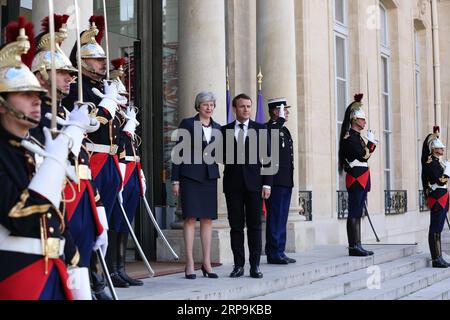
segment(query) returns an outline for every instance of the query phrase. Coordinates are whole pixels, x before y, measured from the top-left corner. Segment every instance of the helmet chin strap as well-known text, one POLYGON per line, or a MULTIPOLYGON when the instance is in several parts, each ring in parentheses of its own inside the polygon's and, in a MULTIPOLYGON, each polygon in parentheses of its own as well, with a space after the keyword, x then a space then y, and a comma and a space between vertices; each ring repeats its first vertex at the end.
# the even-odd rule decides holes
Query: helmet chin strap
POLYGON ((83 60, 82 61, 82 68, 91 73, 94 75, 105 77, 106 76, 106 72, 104 73, 98 73, 95 69, 90 66, 83 60))
POLYGON ((39 125, 39 121, 33 119, 25 115, 26 114, 17 110, 8 102, 2 97, 0 95, 0 104, 4 106, 6 110, 16 118, 20 120, 24 120, 30 122, 30 123, 35 125, 39 125))

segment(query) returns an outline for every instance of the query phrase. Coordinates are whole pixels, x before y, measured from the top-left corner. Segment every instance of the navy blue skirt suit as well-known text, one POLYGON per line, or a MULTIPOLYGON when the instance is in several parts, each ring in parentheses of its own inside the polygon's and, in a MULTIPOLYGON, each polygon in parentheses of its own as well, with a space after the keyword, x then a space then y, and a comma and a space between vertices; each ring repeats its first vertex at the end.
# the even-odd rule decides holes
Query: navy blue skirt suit
MULTIPOLYGON (((199 116, 194 117, 185 119, 181 123, 178 129, 184 129, 189 131, 191 138, 191 162, 178 164, 172 163, 172 173, 171 178, 172 182, 180 182, 180 192, 182 213, 183 219, 193 218, 198 219, 209 219, 216 220, 218 208, 217 201, 217 182, 220 177, 219 169, 217 163, 207 165, 202 156, 201 163, 194 164, 194 152, 204 155, 209 144, 214 143, 214 134, 208 143, 205 138, 199 116), (195 150, 194 138, 202 139, 202 143, 196 145, 201 146, 202 150, 195 150), (201 135, 194 136, 194 129, 196 123, 198 128, 201 128, 201 135)), ((211 129, 220 131, 221 126, 211 119, 211 129)))

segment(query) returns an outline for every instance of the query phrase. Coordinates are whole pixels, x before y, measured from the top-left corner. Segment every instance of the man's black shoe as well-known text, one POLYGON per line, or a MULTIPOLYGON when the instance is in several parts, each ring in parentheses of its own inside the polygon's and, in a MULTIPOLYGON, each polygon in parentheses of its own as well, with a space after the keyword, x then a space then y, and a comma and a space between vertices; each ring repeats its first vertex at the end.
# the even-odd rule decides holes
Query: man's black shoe
POLYGON ((259 279, 263 278, 263 273, 260 271, 259 266, 254 266, 256 267, 251 267, 250 270, 250 277, 254 278, 259 279))
POLYGON ((297 262, 296 259, 291 258, 285 255, 281 257, 284 259, 289 263, 295 263, 297 262))
POLYGON ((236 278, 240 277, 244 275, 244 268, 239 266, 235 266, 233 270, 230 275, 231 278, 236 278))
POLYGON ((113 273, 110 275, 114 287, 119 288, 128 288, 129 286, 130 285, 126 282, 124 280, 118 273, 113 273))
POLYGON ((267 257, 267 263, 270 264, 283 265, 287 265, 289 263, 287 259, 281 258, 271 258, 267 257))

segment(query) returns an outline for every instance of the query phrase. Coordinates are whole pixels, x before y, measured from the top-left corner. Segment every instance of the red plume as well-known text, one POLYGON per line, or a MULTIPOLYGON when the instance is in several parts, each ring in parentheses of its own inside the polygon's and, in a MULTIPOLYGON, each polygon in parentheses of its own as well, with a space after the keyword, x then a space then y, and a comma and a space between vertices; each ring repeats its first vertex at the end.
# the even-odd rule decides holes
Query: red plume
POLYGON ((90 23, 95 23, 96 26, 99 31, 98 35, 96 36, 96 40, 98 44, 101 44, 102 41, 104 36, 105 26, 105 20, 103 16, 91 16, 91 18, 89 20, 90 23))
MULTIPOLYGON (((63 24, 66 24, 69 18, 69 16, 67 15, 62 15, 54 14, 55 26, 55 31, 58 32, 61 28, 63 24)), ((47 15, 42 21, 42 25, 41 23, 42 28, 42 32, 46 33, 50 33, 49 18, 47 15)))
POLYGON ((10 22, 6 27, 5 35, 6 37, 6 43, 11 43, 16 41, 20 33, 20 29, 25 28, 25 33, 30 43, 30 48, 27 54, 22 55, 22 62, 30 68, 35 54, 36 48, 34 30, 34 26, 31 22, 27 23, 25 17, 20 16, 17 22, 10 22))
POLYGON ((111 61, 112 65, 113 65, 115 70, 116 70, 124 66, 125 62, 125 58, 121 57, 122 58, 118 58, 111 61))
POLYGON ((354 97, 355 102, 361 103, 362 100, 364 96, 364 94, 360 93, 361 94, 356 94, 354 97))

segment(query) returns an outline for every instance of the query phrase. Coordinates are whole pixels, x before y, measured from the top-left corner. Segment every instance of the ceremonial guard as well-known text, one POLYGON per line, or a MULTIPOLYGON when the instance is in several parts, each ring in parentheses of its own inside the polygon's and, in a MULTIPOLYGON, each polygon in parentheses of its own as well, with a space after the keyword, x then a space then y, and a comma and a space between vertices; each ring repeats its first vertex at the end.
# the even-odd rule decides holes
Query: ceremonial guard
POLYGON ((449 202, 448 183, 450 175, 450 161, 440 162, 444 154, 445 147, 439 138, 439 127, 435 127, 433 133, 428 135, 423 145, 421 161, 422 165, 422 180, 423 188, 428 199, 428 205, 430 209, 430 223, 428 239, 433 268, 446 268, 450 265, 442 258, 441 239, 441 234, 443 230, 449 206, 449 202))
POLYGON ((346 186, 348 193, 348 201, 349 205, 348 209, 347 230, 350 256, 366 256, 373 255, 373 252, 364 249, 361 244, 361 220, 366 203, 368 193, 371 185, 368 161, 376 149, 377 142, 372 131, 368 130, 367 144, 361 136, 361 132, 366 127, 366 116, 362 108, 362 102, 363 94, 359 94, 355 96, 355 101, 347 108, 341 130, 339 146, 339 171, 341 175, 345 169, 346 175, 346 186))
MULTIPOLYGON (((94 185, 98 190, 106 213, 107 221, 109 221, 113 207, 122 183, 118 159, 118 145, 121 120, 116 114, 118 109, 118 98, 122 103, 125 99, 118 94, 118 83, 105 81, 107 67, 106 54, 100 45, 104 32, 104 18, 100 16, 93 16, 89 19, 90 24, 89 29, 81 33, 81 49, 79 53, 75 44, 71 54, 71 62, 78 66, 77 61, 80 54, 83 77, 77 80, 82 82, 83 102, 94 104, 97 108, 96 118, 100 124, 98 131, 88 133, 86 148, 91 155, 89 163, 92 178, 94 185)), ((99 265, 97 256, 93 255, 91 261, 91 273, 95 298, 102 300, 111 299, 104 291, 106 285, 104 277, 99 272, 99 265)), ((70 106, 78 100, 78 83, 72 83, 69 95, 63 99, 63 105, 70 106)))
MULTIPOLYGON (((285 252, 286 240, 286 230, 293 187, 294 157, 294 148, 291 133, 285 125, 288 120, 290 106, 288 106, 285 98, 269 100, 268 104, 269 108, 270 121, 266 124, 268 128, 272 133, 274 129, 279 131, 279 162, 277 165, 278 172, 274 175, 271 196, 267 201, 266 240, 265 250, 268 264, 283 264, 294 263, 297 261, 286 256, 285 252)), ((272 150, 272 153, 276 151, 272 150)))
POLYGON ((43 300, 66 299, 73 299, 74 293, 68 285, 68 266, 77 267, 80 257, 67 226, 67 218, 60 209, 63 185, 66 175, 69 149, 71 145, 81 143, 86 129, 90 124, 87 106, 78 107, 73 111, 70 120, 54 140, 49 129, 44 128, 45 142, 45 150, 41 149, 29 140, 29 130, 38 126, 41 116, 41 105, 40 94, 46 92, 29 68, 33 54, 33 45, 28 41, 34 39, 32 23, 26 24, 25 19, 20 17, 19 22, 8 24, 6 32, 7 44, 0 50, 0 182, 4 191, 0 199, 0 285, 0 300, 9 299, 43 300), (44 158, 37 169, 34 155, 30 150, 39 151, 44 158), (24 58, 26 65, 21 60, 21 56, 27 53, 31 54, 24 58))
MULTIPOLYGON (((143 174, 141 168, 140 158, 138 154, 138 149, 140 138, 135 134, 135 130, 139 123, 136 119, 136 108, 132 106, 121 105, 121 112, 125 120, 124 125, 120 134, 121 139, 121 143, 124 147, 119 156, 119 162, 123 183, 123 187, 119 194, 119 200, 124 208, 130 223, 132 223, 141 198, 145 193, 145 182, 142 183, 143 174)), ((116 203, 113 210, 110 223, 111 229, 109 233, 108 266, 113 284, 117 287, 142 286, 144 282, 136 280, 127 275, 125 271, 126 253, 129 231, 119 204, 116 203)), ((124 71, 123 67, 125 63, 125 58, 119 58, 112 61, 114 69, 111 73, 110 78, 119 84, 119 94, 124 95, 129 95, 121 79, 124 75, 124 71)))

